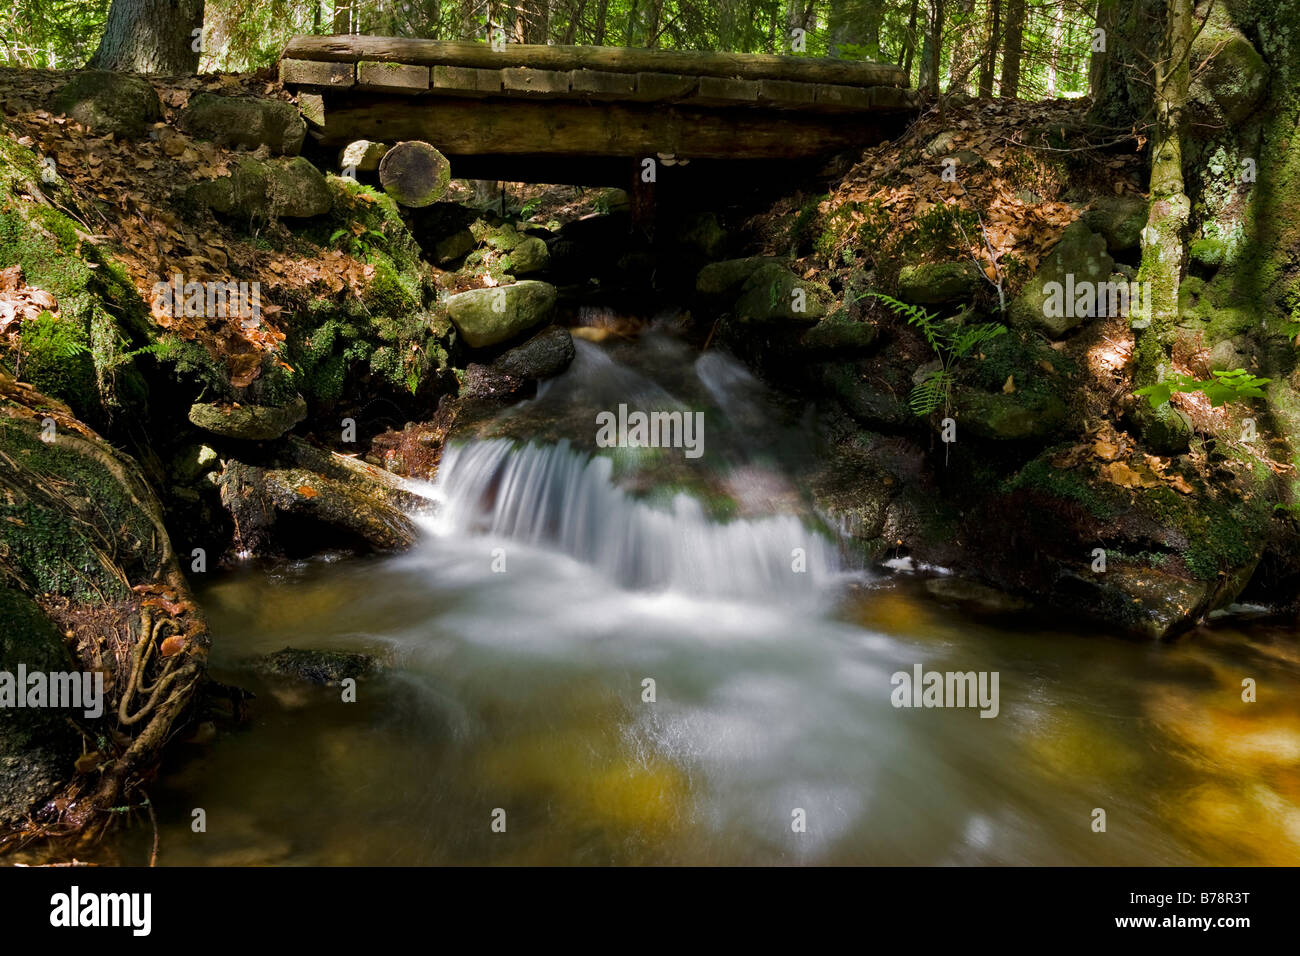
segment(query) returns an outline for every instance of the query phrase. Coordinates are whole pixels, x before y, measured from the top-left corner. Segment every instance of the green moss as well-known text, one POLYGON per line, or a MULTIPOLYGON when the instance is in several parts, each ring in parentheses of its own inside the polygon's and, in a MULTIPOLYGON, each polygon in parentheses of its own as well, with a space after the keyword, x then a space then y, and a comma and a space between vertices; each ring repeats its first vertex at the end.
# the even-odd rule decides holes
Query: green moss
POLYGON ((1056 468, 1050 464, 1045 454, 1027 464, 1004 485, 1007 492, 1021 490, 1036 491, 1079 504, 1098 520, 1108 521, 1112 519, 1120 512, 1122 504, 1116 491, 1092 483, 1077 470, 1056 468))

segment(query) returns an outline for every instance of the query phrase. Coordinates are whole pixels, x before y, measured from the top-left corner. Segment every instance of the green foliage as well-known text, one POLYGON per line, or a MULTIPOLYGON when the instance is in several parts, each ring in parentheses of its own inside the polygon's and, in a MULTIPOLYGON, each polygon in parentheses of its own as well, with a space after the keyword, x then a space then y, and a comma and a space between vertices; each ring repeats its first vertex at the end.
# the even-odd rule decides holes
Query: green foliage
POLYGON ((998 323, 988 323, 965 325, 940 320, 937 313, 932 313, 919 306, 904 302, 882 293, 871 292, 866 294, 884 303, 909 324, 918 329, 940 360, 941 368, 928 373, 924 379, 914 387, 909 397, 909 406, 917 416, 928 416, 941 407, 947 410, 955 377, 953 369, 961 359, 973 353, 980 346, 1005 333, 1006 327, 998 323))
POLYGON ((338 228, 331 233, 328 242, 342 251, 361 259, 367 258, 371 251, 371 246, 375 244, 383 245, 386 241, 386 237, 382 233, 372 229, 366 229, 359 233, 347 228, 338 228))
POLYGON ((1240 368, 1229 371, 1214 371, 1210 379, 1198 380, 1182 374, 1174 375, 1161 382, 1137 389, 1135 395, 1147 398, 1152 408, 1156 409, 1168 402, 1173 393, 1203 392, 1215 408, 1229 402, 1243 401, 1248 398, 1264 398, 1263 386, 1272 381, 1268 378, 1257 378, 1240 368))

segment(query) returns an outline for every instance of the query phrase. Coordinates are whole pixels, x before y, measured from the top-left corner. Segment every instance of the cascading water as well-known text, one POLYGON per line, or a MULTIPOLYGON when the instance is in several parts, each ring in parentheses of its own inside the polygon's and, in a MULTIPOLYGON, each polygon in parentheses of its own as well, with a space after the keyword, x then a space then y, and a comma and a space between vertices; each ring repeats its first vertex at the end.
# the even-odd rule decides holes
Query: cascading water
POLYGON ((617 585, 639 590, 673 590, 700 595, 776 598, 802 596, 827 583, 838 563, 834 546, 793 514, 718 523, 710 519, 698 499, 678 493, 667 510, 636 499, 612 484, 613 462, 604 456, 593 457, 574 450, 567 440, 547 447, 530 444, 518 448, 508 439, 496 439, 451 447, 444 453, 435 490, 442 511, 432 525, 438 534, 486 534, 558 550, 597 569, 617 585))

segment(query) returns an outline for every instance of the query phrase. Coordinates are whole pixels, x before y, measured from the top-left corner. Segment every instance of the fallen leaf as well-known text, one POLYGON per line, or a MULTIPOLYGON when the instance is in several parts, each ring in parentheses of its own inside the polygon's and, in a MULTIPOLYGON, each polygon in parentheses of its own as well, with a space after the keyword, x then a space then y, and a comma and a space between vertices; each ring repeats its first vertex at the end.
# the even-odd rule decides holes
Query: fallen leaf
POLYGON ((1016 392, 1016 388, 1013 375, 1009 375, 1002 389, 1004 394, 1012 394, 1016 392))
POLYGON ((183 651, 188 642, 185 637, 178 635, 172 635, 164 640, 159 650, 160 656, 164 658, 172 657, 183 651))

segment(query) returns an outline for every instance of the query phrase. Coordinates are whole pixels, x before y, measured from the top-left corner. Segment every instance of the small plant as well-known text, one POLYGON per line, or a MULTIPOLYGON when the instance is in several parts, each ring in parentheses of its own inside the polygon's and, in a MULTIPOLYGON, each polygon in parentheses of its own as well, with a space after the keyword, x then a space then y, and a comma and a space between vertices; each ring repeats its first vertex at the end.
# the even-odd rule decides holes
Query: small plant
POLYGON ((1151 408, 1156 409, 1168 402, 1173 392, 1184 393, 1203 392, 1215 408, 1228 402, 1241 401, 1248 398, 1264 397, 1263 387, 1272 381, 1268 378, 1256 378, 1245 370, 1240 368, 1229 371, 1214 371, 1210 379, 1198 380, 1186 375, 1174 375, 1160 382, 1137 389, 1134 395, 1148 398, 1151 408))
POLYGON ((909 405, 915 415, 925 417, 942 407, 946 414, 949 409, 952 389, 955 379, 954 369, 959 361, 974 352, 977 347, 1008 331, 1001 323, 987 323, 972 325, 959 325, 942 321, 937 314, 881 293, 872 292, 867 294, 883 303, 919 330, 940 360, 941 368, 930 371, 913 389, 909 397, 909 405))
POLYGON ((520 218, 527 220, 531 219, 536 213, 541 206, 541 199, 533 199, 525 203, 520 210, 520 218))
POLYGON ((373 244, 382 244, 386 243, 386 237, 380 232, 362 227, 358 224, 354 223, 351 227, 339 228, 332 233, 329 238, 329 243, 336 246, 341 250, 357 258, 364 258, 368 255, 373 244))

